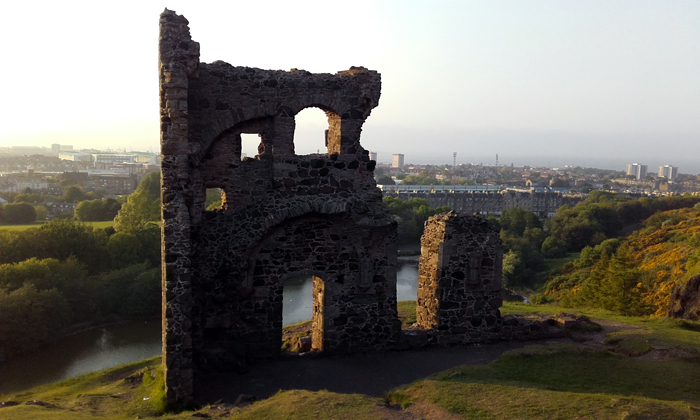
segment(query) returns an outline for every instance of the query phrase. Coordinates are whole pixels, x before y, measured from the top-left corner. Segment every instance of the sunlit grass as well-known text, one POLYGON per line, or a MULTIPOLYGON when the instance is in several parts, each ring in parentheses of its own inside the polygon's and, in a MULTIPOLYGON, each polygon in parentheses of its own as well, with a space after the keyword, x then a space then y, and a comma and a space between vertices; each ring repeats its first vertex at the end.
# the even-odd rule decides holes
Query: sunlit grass
MULTIPOLYGON (((45 224, 45 222, 35 222, 30 224, 16 225, 0 225, 0 229, 17 230, 24 230, 34 228, 38 228, 45 224)), ((80 222, 89 225, 97 229, 103 229, 109 227, 113 227, 115 221, 100 221, 96 222, 80 222)))

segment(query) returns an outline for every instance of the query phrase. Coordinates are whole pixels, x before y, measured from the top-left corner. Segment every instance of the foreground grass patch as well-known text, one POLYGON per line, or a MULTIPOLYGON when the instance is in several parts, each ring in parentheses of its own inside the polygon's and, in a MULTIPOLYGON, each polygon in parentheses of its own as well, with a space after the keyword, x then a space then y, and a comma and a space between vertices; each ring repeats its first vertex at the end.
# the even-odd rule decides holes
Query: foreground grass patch
POLYGON ((255 403, 248 407, 233 410, 228 418, 244 420, 261 419, 306 419, 310 420, 323 419, 378 419, 387 418, 381 414, 385 410, 383 402, 379 399, 357 394, 341 394, 324 391, 315 392, 300 390, 292 390, 279 393, 268 399, 255 403))
POLYGON ((408 402, 424 401, 469 419, 572 419, 577 418, 618 419, 622 418, 687 419, 696 418, 700 410, 700 365, 683 360, 647 361, 622 356, 608 352, 583 350, 570 345, 532 346, 506 353, 493 363, 483 366, 463 366, 435 375, 389 394, 389 401, 406 406, 408 402))
POLYGON ((0 418, 23 420, 28 419, 56 419, 111 418, 118 419, 162 415, 164 408, 162 372, 160 368, 160 356, 135 363, 117 367, 107 370, 88 374, 52 384, 43 385, 26 391, 1 397, 3 401, 14 401, 20 404, 12 407, 0 408, 0 418), (39 404, 32 404, 31 401, 39 401, 39 404))

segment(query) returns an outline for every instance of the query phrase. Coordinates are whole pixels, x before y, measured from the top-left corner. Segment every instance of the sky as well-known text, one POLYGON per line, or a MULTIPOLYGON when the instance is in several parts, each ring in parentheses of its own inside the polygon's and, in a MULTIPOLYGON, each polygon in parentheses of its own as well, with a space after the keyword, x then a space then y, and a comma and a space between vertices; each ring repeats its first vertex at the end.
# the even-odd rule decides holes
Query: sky
MULTIPOLYGON (((5 2, 0 6, 2 50, 0 146, 70 144, 77 148, 159 151, 159 110, 157 49, 159 15, 166 7, 189 19, 191 35, 200 45, 202 62, 221 60, 237 66, 333 73, 360 65, 382 73, 382 97, 363 127, 362 145, 378 155, 378 162, 390 162, 392 153, 404 153, 406 163, 452 163, 452 154, 457 151, 457 163, 472 163, 505 164, 544 166, 584 166, 623 170, 630 163, 648 164, 651 173, 660 165, 678 165, 681 173, 700 173, 700 2, 672 0, 506 1, 305 1, 118 1, 60 1, 5 2)), ((309 108, 297 115, 296 152, 310 153, 323 148, 324 113, 309 108)), ((243 147, 256 142, 245 138, 243 147)))

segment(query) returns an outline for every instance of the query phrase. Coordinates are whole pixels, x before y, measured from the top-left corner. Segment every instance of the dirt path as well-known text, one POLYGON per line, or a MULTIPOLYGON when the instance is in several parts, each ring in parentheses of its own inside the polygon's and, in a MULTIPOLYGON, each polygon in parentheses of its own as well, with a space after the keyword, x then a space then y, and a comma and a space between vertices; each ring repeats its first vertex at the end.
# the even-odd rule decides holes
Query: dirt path
POLYGON ((546 341, 510 342, 442 348, 436 347, 419 350, 364 354, 349 356, 321 357, 312 358, 304 357, 285 358, 255 365, 246 374, 222 373, 211 374, 197 386, 197 400, 201 402, 213 403, 217 401, 232 403, 242 394, 252 395, 257 399, 267 398, 279 390, 304 389, 313 391, 322 390, 343 393, 358 393, 378 397, 400 385, 407 384, 435 373, 460 365, 486 364, 498 358, 503 352, 533 344, 572 342, 567 339, 559 339, 546 341))

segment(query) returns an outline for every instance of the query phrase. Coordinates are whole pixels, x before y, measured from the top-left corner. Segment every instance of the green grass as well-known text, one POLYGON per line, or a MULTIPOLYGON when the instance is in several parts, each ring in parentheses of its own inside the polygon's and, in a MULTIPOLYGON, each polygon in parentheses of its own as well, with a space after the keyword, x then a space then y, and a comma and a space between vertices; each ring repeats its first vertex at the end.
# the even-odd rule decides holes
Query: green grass
MULTIPOLYGON (((35 222, 30 224, 16 225, 0 225, 0 229, 17 230, 24 230, 32 228, 37 228, 42 226, 45 222, 35 222)), ((81 222, 94 227, 92 228, 101 229, 114 226, 114 221, 100 221, 98 222, 81 222)))
POLYGON ((545 259, 545 263, 547 268, 547 273, 548 275, 558 270, 568 263, 572 263, 580 257, 580 252, 576 252, 572 253, 568 253, 565 257, 559 258, 545 259))
POLYGON ((35 222, 30 224, 14 225, 0 225, 0 229, 15 230, 25 230, 31 228, 35 228, 39 227, 45 223, 43 222, 35 222))
MULTIPOLYGON (((197 412, 214 418, 237 419, 376 419, 447 418, 452 415, 467 419, 698 419, 700 415, 700 323, 656 318, 625 317, 598 310, 576 310, 607 325, 614 325, 618 330, 609 334, 604 345, 538 344, 507 352, 490 364, 458 366, 388 392, 385 400, 395 406, 388 407, 384 400, 359 394, 341 394, 324 391, 288 390, 245 407, 229 408, 218 406, 200 407, 197 412), (667 359, 650 360, 628 356, 647 353, 652 348, 669 350, 667 359)), ((126 419, 156 417, 167 419, 193 419, 194 410, 174 413, 165 411, 160 358, 156 358, 35 388, 18 394, 2 396, 2 401, 13 400, 22 404, 15 407, 0 408, 0 419, 126 419), (40 400, 57 406, 52 408, 23 404, 31 400, 40 400)), ((528 313, 553 314, 563 310, 558 306, 505 303, 503 313, 528 313)), ((411 314, 415 315, 415 302, 407 301, 398 304, 404 325, 412 323, 411 314)))
POLYGON ((57 383, 44 385, 12 395, 3 395, 2 401, 14 401, 21 404, 13 407, 0 408, 0 418, 23 420, 28 419, 55 419, 59 420, 105 418, 116 419, 142 417, 150 417, 162 414, 164 403, 162 388, 161 358, 157 357, 138 362, 65 380, 57 383), (34 405, 25 405, 24 402, 36 400, 56 405, 55 409, 34 405))
POLYGON ((402 328, 408 328, 416 322, 416 301, 401 301, 397 303, 398 315, 401 320, 402 324, 402 328))
POLYGON ((572 345, 536 345, 508 352, 491 364, 479 366, 463 366, 440 373, 402 388, 388 395, 389 401, 405 405, 407 401, 424 401, 469 419, 538 419, 543 418, 566 419, 588 418, 603 419, 637 418, 672 419, 694 419, 700 411, 700 365, 683 360, 645 361, 603 351, 583 350, 572 345))

